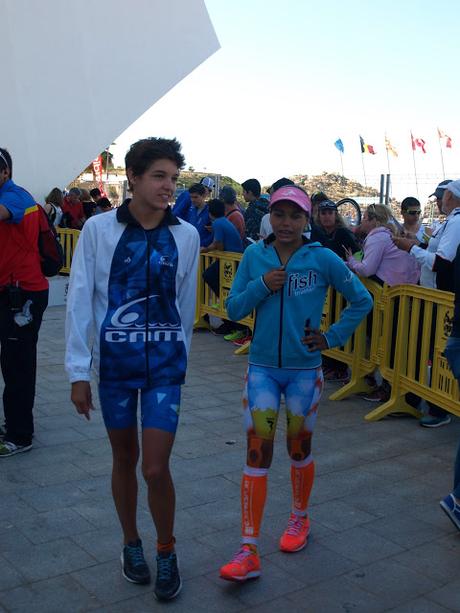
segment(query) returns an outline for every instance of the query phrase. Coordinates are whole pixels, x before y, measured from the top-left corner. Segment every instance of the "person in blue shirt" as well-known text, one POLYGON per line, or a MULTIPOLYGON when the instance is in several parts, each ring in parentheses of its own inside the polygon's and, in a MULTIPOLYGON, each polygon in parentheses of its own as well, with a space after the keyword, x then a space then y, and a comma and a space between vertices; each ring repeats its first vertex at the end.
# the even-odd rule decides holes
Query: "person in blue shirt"
MULTIPOLYGON (((173 210, 174 215, 186 221, 190 221, 190 215, 192 207, 192 202, 190 192, 189 190, 185 190, 178 196, 174 205, 173 210)), ((210 177, 204 177, 198 182, 205 187, 206 191, 206 198, 210 198, 213 190, 215 186, 214 180, 210 177)))
POLYGON ((226 303, 228 315, 235 322, 256 311, 256 324, 250 350, 245 392, 243 396, 244 417, 247 431, 247 455, 241 487, 242 537, 241 547, 231 561, 220 569, 221 578, 232 581, 243 581, 260 576, 260 560, 257 547, 267 491, 267 478, 272 456, 281 395, 285 397, 287 424, 287 447, 291 462, 292 507, 287 526, 279 541, 281 551, 289 553, 298 551, 306 545, 309 532, 308 503, 314 480, 314 466, 311 445, 323 384, 321 364, 321 350, 343 345, 372 307, 370 295, 358 278, 337 255, 317 242, 312 242, 303 235, 311 215, 311 200, 303 189, 294 185, 287 185, 271 193, 270 218, 273 234, 264 241, 249 246, 244 253, 226 303), (324 302, 329 286, 333 286, 344 296, 348 303, 339 320, 323 333, 319 331, 324 302))
POLYGON ((189 190, 192 205, 189 211, 188 220, 198 231, 200 238, 200 246, 205 247, 211 244, 213 237, 209 215, 208 206, 206 202, 208 195, 208 191, 203 184, 198 183, 191 186, 189 190))
MULTIPOLYGON (((213 199, 208 204, 209 215, 214 235, 214 241, 206 247, 201 247, 201 252, 220 251, 227 251, 241 253, 243 252, 243 244, 240 235, 235 227, 225 216, 225 203, 218 199, 213 199)), ((220 294, 219 279, 219 261, 216 261, 204 271, 203 278, 217 296, 220 294)))

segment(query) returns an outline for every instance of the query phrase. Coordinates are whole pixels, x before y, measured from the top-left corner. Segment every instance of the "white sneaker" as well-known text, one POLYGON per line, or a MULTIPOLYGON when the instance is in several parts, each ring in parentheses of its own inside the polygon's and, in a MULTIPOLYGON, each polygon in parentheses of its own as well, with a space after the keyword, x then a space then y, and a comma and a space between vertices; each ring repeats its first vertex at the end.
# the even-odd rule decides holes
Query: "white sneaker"
POLYGON ((28 445, 17 445, 9 441, 0 441, 0 458, 4 457, 8 457, 16 454, 28 451, 32 449, 32 443, 28 445))

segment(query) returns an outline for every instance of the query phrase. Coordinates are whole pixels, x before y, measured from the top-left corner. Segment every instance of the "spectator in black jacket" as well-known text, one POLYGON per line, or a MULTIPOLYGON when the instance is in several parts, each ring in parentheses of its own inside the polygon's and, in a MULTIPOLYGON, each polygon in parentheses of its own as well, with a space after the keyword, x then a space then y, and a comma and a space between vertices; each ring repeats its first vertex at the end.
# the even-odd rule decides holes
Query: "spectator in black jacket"
POLYGON ((241 184, 243 189, 243 198, 248 205, 244 213, 244 218, 246 229, 246 236, 253 241, 258 241, 259 239, 260 227, 262 218, 268 213, 268 204, 267 200, 261 198, 261 187, 260 182, 256 179, 249 179, 241 184))
POLYGON ((320 202, 318 206, 318 213, 316 219, 317 224, 326 233, 326 239, 323 245, 329 248, 337 254, 343 260, 347 260, 346 249, 351 249, 352 253, 359 252, 359 247, 353 234, 341 216, 338 212, 337 205, 331 200, 327 199, 320 202))

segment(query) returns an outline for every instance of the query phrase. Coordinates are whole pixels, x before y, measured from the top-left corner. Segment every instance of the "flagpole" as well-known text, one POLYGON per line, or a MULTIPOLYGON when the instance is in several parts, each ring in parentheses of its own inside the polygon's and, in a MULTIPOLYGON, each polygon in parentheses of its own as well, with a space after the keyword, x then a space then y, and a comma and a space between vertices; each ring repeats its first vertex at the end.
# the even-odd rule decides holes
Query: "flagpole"
POLYGON ((416 189, 418 199, 419 197, 419 192, 417 175, 415 157, 414 141, 412 131, 411 133, 411 144, 413 160, 414 170, 416 189))
POLYGON ((389 152, 387 147, 386 149, 387 165, 388 172, 389 176, 391 174, 390 169, 389 152))
POLYGON ((438 139, 440 151, 441 160, 443 179, 445 179, 446 178, 444 164, 443 153, 442 148, 441 139, 439 135, 439 130, 438 133, 438 139))
POLYGON ((367 181, 365 169, 364 156, 363 152, 361 152, 362 162, 363 172, 364 178, 364 182, 366 188, 367 186, 367 181))
POLYGON ((343 155, 342 151, 339 151, 340 157, 341 169, 342 177, 344 177, 343 160, 343 155))

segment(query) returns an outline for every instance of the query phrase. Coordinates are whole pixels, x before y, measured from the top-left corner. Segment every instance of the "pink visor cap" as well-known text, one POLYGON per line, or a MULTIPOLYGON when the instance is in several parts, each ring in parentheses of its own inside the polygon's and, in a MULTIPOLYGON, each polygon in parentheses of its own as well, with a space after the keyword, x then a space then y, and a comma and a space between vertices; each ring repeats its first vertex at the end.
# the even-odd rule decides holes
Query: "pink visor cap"
POLYGON ((302 189, 292 185, 288 185, 280 188, 271 194, 269 205, 270 209, 275 204, 282 201, 287 201, 297 205, 310 216, 312 207, 310 197, 302 189))

